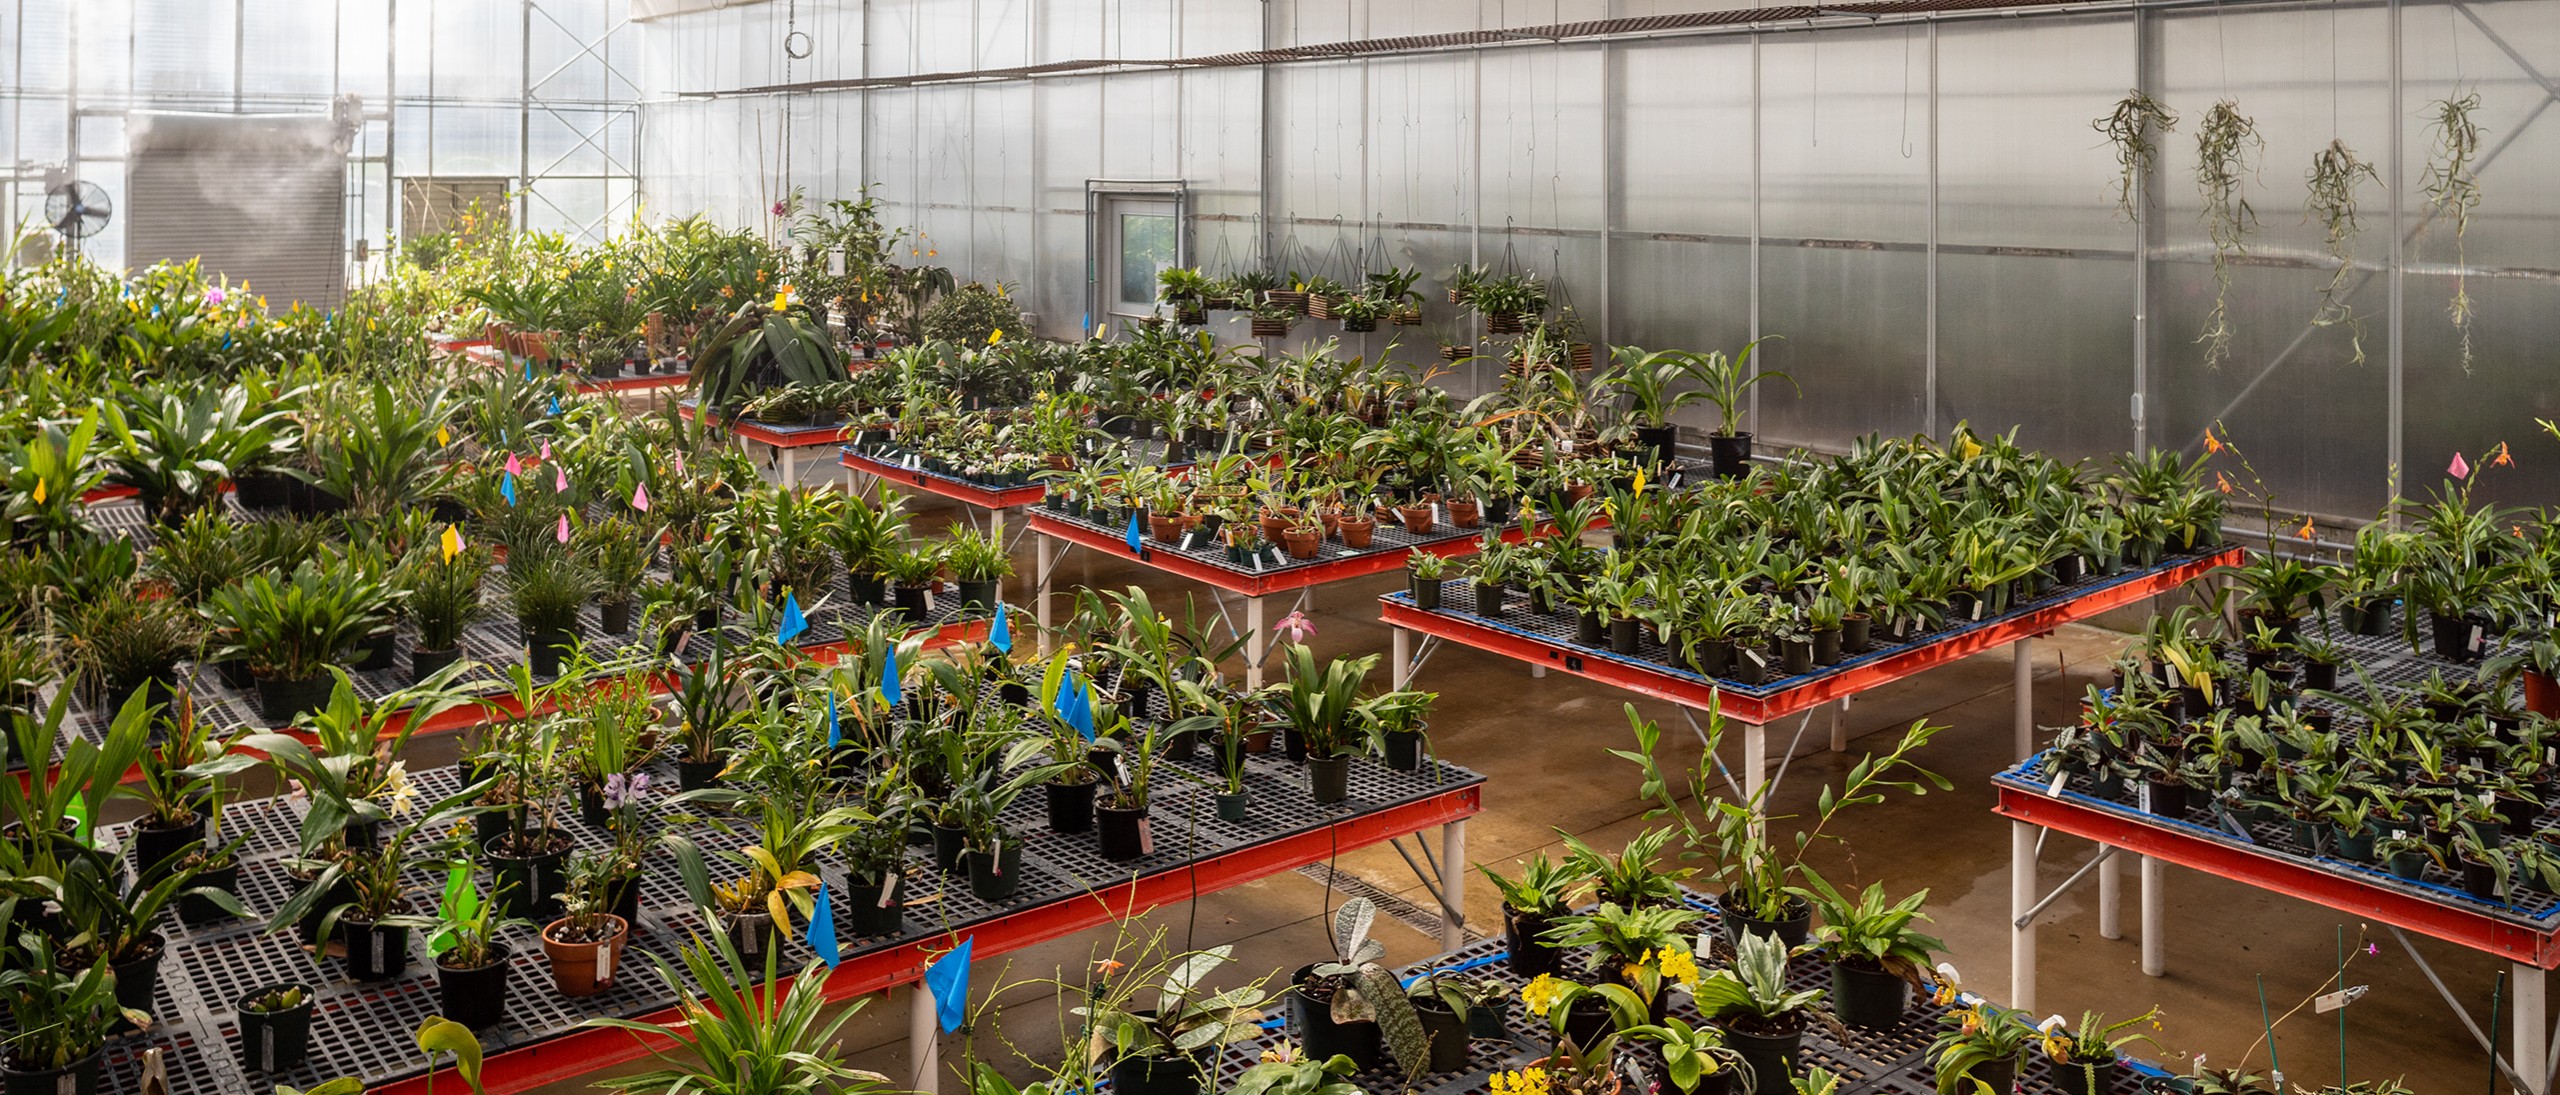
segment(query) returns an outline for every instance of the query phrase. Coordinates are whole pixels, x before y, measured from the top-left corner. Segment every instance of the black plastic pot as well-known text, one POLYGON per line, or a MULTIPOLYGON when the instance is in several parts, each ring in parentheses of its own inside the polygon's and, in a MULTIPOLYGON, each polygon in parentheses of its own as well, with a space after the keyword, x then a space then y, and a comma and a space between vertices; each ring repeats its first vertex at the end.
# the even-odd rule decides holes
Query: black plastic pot
POLYGON ((2384 633, 2390 621, 2392 600, 2386 599, 2349 602, 2340 607, 2340 625, 2351 634, 2365 636, 2377 636, 2384 633))
POLYGON ((713 786, 719 783, 719 776, 727 764, 725 758, 715 758, 708 761, 677 760, 676 765, 680 791, 691 791, 713 786))
POLYGON ((2189 788, 2182 784, 2146 779, 2150 794, 2149 812, 2161 816, 2173 818, 2183 818, 2187 810, 2189 788))
POLYGON ((1647 452, 1647 458, 1651 466, 1658 469, 1669 466, 1676 457, 1677 426, 1661 426, 1657 427, 1639 427, 1634 430, 1634 439, 1637 446, 1647 452))
POLYGON ((349 652, 349 669, 362 672, 378 672, 395 667, 398 645, 397 628, 387 628, 382 632, 357 644, 349 652))
POLYGON ((145 876, 157 875, 159 868, 203 839, 205 828, 204 818, 200 817, 191 824, 163 829, 139 822, 132 830, 130 856, 134 868, 145 876))
POLYGON ((1249 819, 1250 791, 1232 794, 1220 793, 1213 795, 1217 815, 1220 820, 1231 822, 1244 822, 1249 819))
POLYGON ((147 934, 147 945, 143 953, 122 962, 113 963, 110 968, 114 978, 114 994, 120 1008, 151 1014, 155 1012, 154 1002, 160 979, 160 965, 165 952, 165 938, 156 932, 147 934))
POLYGON ((61 1069, 28 1071, 23 1072, 0 1065, 0 1095, 98 1095, 104 1050, 102 1049, 61 1069))
POLYGON ((991 611, 997 599, 1000 582, 996 580, 974 581, 963 580, 956 582, 957 594, 964 611, 991 611))
POLYGON ((1874 1030, 1891 1030, 1902 1022, 1908 1000, 1908 986, 1901 978, 1882 970, 1860 969, 1844 963, 1831 963, 1833 1008, 1836 1016, 1848 1026, 1874 1030))
POLYGON ((529 667, 536 677, 557 677, 564 657, 575 648, 576 640, 574 629, 525 628, 525 637, 529 667))
POLYGON ((1746 647, 1737 644, 1734 650, 1730 679, 1747 686, 1756 686, 1767 680, 1771 667, 1770 655, 1765 649, 1746 647))
POLYGON ((1632 656, 1638 652, 1641 635, 1641 621, 1628 617, 1610 619, 1607 624, 1607 640, 1609 649, 1616 654, 1632 656))
POLYGON ((1101 855, 1107 860, 1120 862, 1138 859, 1145 854, 1147 843, 1145 829, 1148 812, 1144 809, 1127 809, 1100 805, 1096 811, 1096 825, 1101 855))
POLYGON ((965 828, 949 826, 936 823, 932 826, 933 858, 935 868, 946 875, 965 872, 967 855, 965 846, 967 834, 965 828))
POLYGON ((869 574, 849 570, 846 577, 846 587, 849 598, 855 605, 872 606, 883 604, 886 600, 885 579, 877 574, 869 574))
POLYGON ((629 634, 632 625, 633 602, 627 595, 602 601, 599 607, 599 629, 605 634, 619 636, 629 634))
POLYGON ((1121 1095, 1198 1095, 1204 1088, 1202 1063, 1192 1057, 1177 1054, 1169 1056, 1141 1056, 1116 1059, 1109 1067, 1112 1089, 1121 1095))
POLYGON ((1348 798, 1348 779, 1351 756, 1335 755, 1326 757, 1310 757, 1308 764, 1314 801, 1319 804, 1328 804, 1341 802, 1348 798))
POLYGON ((2497 872, 2493 864, 2462 857, 2458 859, 2461 888, 2472 897, 2484 900, 2499 900, 2497 872))
POLYGON ((1775 920, 1763 920, 1741 912, 1725 910, 1721 923, 1728 944, 1737 946, 1742 932, 1763 935, 1773 935, 1790 950, 1803 945, 1809 937, 1812 912, 1810 904, 1801 898, 1790 897, 1787 905, 1788 916, 1775 920))
POLYGON ((928 613, 927 602, 927 589, 921 585, 913 587, 900 585, 891 592, 891 606, 905 614, 905 618, 912 622, 920 622, 926 619, 928 613))
POLYGON ((1422 610, 1437 610, 1441 603, 1441 581, 1437 579, 1424 579, 1417 576, 1409 576, 1409 589, 1416 608, 1422 610))
POLYGON ((2105 1062, 2053 1066, 2052 1083, 2065 1095, 2109 1095, 2116 1090, 2121 1066, 2113 1060, 2105 1062))
POLYGON ((1507 965, 1522 979, 1532 979, 1540 974, 1560 974, 1563 968, 1562 953, 1539 940, 1550 924, 1545 918, 1521 912, 1506 905, 1503 909, 1505 939, 1507 947, 1507 965))
MULTIPOLYGON (((232 914, 216 905, 211 900, 183 892, 178 898, 177 909, 180 922, 190 925, 202 925, 232 918, 232 914)), ((239 890, 239 865, 235 862, 225 866, 203 870, 197 874, 193 888, 204 888, 235 893, 239 890)))
POLYGON ((1362 1070, 1377 1068, 1383 1059, 1382 1039, 1377 1024, 1370 1022, 1336 1024, 1331 1017, 1329 996, 1321 1000, 1308 996, 1309 984, 1315 980, 1313 963, 1300 968, 1293 976, 1291 989, 1287 994, 1288 1023, 1309 1060, 1326 1060, 1336 1054, 1347 1056, 1362 1070))
POLYGON ((495 891, 492 900, 503 915, 546 922, 561 915, 558 894, 565 888, 565 867, 573 843, 565 839, 557 840, 557 850, 531 856, 517 856, 501 851, 505 837, 488 842, 485 848, 486 860, 494 875, 495 891))
POLYGON ((1474 614, 1485 617, 1497 617, 1502 614, 1507 590, 1501 583, 1470 582, 1474 600, 1474 614))
MULTIPOLYGON (((296 938, 303 942, 316 945, 322 942, 319 931, 328 911, 337 907, 352 899, 354 895, 352 886, 345 878, 339 878, 311 907, 297 925, 296 938)), ((288 870, 287 877, 291 892, 297 894, 313 885, 318 877, 301 878, 288 870)))
POLYGON ((1584 611, 1576 614, 1574 618, 1574 642, 1578 645, 1589 647, 1598 647, 1604 640, 1606 627, 1600 615, 1594 611, 1584 611))
POLYGON ((1085 782, 1069 784, 1051 783, 1044 786, 1049 826, 1054 833, 1071 834, 1087 832, 1094 827, 1096 797, 1100 784, 1094 779, 1085 782))
POLYGON ((1436 997, 1414 999, 1413 1006, 1426 1036, 1429 1053, 1428 1072, 1445 1073, 1462 1071, 1468 1067, 1471 1055, 1471 1037, 1467 1019, 1456 1012, 1444 1001, 1436 997))
POLYGON ((1871 617, 1861 614, 1845 616, 1842 622, 1841 643, 1844 653, 1852 655, 1865 653, 1873 648, 1873 621, 1871 617))
POLYGON ((1798 676, 1810 673, 1815 665, 1814 647, 1810 639, 1783 639, 1779 645, 1783 672, 1787 676, 1798 676))
POLYGON ((2019 1068, 2019 1059, 2011 1058, 2006 1060, 1981 1062, 1973 1065, 1963 1076, 1989 1086, 1992 1091, 2005 1095, 2015 1090, 2019 1068))
POLYGON ((1426 735, 1419 730, 1411 732, 1398 732, 1385 734, 1383 752, 1385 763, 1390 769, 1400 771, 1417 771, 1420 767, 1426 735))
POLYGON ((1747 471, 1753 449, 1753 433, 1744 432, 1730 435, 1712 434, 1708 437, 1713 473, 1717 478, 1741 478, 1747 471))
POLYGON ((1835 666, 1844 659, 1843 629, 1823 629, 1812 632, 1812 661, 1816 666, 1835 666))
POLYGON ((310 992, 306 989, 303 1001, 294 1007, 263 1013, 237 1010, 250 1000, 277 990, 294 986, 279 984, 258 988, 235 1002, 241 1063, 250 1071, 268 1073, 287 1072, 300 1067, 307 1054, 313 1006, 310 992))
POLYGON ((903 914, 904 880, 896 876, 870 877, 859 871, 848 871, 845 884, 849 913, 847 923, 852 935, 859 937, 897 934, 903 931, 903 914))
POLYGON ((1774 1036, 1755 1034, 1727 1027, 1725 1031, 1727 1043, 1750 1066, 1755 1078, 1753 1095, 1793 1095, 1795 1089, 1792 1077, 1796 1075, 1796 1061, 1803 1037, 1801 1030, 1791 1034, 1774 1036))
POLYGON ((496 1025, 504 1018, 511 952, 504 944, 493 944, 492 962, 473 968, 455 968, 438 961, 439 1015, 474 1030, 480 1030, 496 1025))
POLYGON ((410 928, 342 917, 338 924, 348 976, 357 981, 385 981, 397 979, 406 973, 409 961, 410 928))
POLYGON ((442 650, 412 649, 410 653, 411 670, 409 676, 410 683, 414 684, 424 680, 461 659, 463 651, 458 646, 442 650))
POLYGON ((334 688, 334 679, 324 674, 310 679, 296 680, 261 676, 254 680, 261 718, 272 726, 285 726, 304 714, 316 711, 326 704, 334 688))
POLYGON ((1022 852, 1020 840, 1007 839, 1001 843, 999 853, 992 855, 979 851, 972 851, 965 857, 971 893, 980 900, 992 903, 1007 900, 1016 890, 1020 881, 1022 852))
POLYGON ((762 912, 730 913, 723 918, 723 927, 741 958, 746 959, 751 970, 761 969, 764 955, 776 942, 776 928, 772 916, 762 912))
POLYGON ((288 474, 278 470, 261 468, 241 471, 233 476, 234 498, 242 508, 255 512, 264 512, 282 509, 288 504, 288 483, 292 481, 288 474))
POLYGON ((2473 613, 2449 617, 2431 611, 2429 615, 2435 654, 2448 660, 2463 662, 2479 660, 2488 632, 2488 620, 2473 613))

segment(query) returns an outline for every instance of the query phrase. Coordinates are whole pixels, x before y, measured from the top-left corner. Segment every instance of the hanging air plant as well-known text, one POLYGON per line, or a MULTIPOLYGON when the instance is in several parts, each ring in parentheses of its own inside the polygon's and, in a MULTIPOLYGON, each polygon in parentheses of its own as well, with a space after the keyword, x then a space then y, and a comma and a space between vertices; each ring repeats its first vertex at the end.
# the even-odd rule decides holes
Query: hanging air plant
POLYGON ((2111 113, 2092 122, 2092 127, 2106 136, 2113 148, 2120 167, 2117 202, 2120 214, 2129 222, 2137 218, 2134 196, 2137 181, 2146 175, 2156 159, 2158 149, 2157 138, 2174 130, 2178 118, 2156 99, 2136 89, 2120 100, 2111 113))
POLYGON ((2350 364, 2360 364, 2367 360, 2361 345, 2362 321, 2344 295, 2345 282, 2352 268, 2353 238, 2359 230, 2355 190, 2360 180, 2379 183, 2374 165, 2361 159, 2341 140, 2336 140, 2315 155, 2308 175, 2307 217, 2323 224, 2327 251, 2338 264, 2331 280, 2321 289, 2321 303, 2312 321, 2316 326, 2327 327, 2343 324, 2348 328, 2353 354, 2350 364))
POLYGON ((2482 132, 2470 119, 2480 102, 2475 93, 2457 99, 2449 97, 2432 102, 2434 142, 2422 179, 2432 212, 2452 216, 2456 237, 2455 290, 2446 313, 2460 333, 2459 361, 2467 374, 2472 362, 2471 326, 2472 308, 2465 284, 2465 240, 2470 215, 2481 200, 2476 175, 2482 132))
POLYGON ((2206 364, 2216 369, 2229 357, 2232 333, 2226 304, 2230 280, 2229 258, 2245 252, 2246 236, 2257 220, 2241 189, 2254 171, 2252 157, 2264 147, 2251 119, 2240 114, 2232 100, 2221 100, 2209 111, 2199 132, 2197 176, 2204 200, 2203 214, 2214 248, 2215 302, 2197 341, 2207 344, 2206 364))

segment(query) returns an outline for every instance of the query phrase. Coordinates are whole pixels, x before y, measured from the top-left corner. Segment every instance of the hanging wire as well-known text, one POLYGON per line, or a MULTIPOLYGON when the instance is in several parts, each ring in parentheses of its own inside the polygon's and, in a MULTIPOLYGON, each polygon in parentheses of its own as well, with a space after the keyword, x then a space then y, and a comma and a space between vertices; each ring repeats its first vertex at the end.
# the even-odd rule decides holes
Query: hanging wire
POLYGON ((1909 128, 1911 100, 1910 79, 1912 42, 1918 23, 1907 24, 1903 52, 1901 138, 1902 158, 1912 159, 1915 150, 1910 138, 1909 128))

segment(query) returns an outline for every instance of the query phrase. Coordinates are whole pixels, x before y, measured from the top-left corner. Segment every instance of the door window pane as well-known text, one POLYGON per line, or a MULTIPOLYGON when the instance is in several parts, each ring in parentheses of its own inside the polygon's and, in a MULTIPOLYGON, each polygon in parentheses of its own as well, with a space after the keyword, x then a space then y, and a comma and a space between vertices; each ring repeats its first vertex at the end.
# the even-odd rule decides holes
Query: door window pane
POLYGON ((1176 259, 1176 219, 1167 215, 1127 213, 1120 216, 1119 302, 1135 306, 1155 299, 1157 278, 1162 270, 1173 265, 1176 259))

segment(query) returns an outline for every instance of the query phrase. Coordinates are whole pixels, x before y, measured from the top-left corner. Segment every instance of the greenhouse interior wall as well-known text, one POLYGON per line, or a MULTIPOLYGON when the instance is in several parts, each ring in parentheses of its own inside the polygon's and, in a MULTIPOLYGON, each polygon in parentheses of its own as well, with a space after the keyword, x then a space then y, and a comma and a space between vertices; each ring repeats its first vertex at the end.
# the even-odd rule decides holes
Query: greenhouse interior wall
MULTIPOLYGON (((2147 445, 2197 451, 2208 428, 2243 446, 2279 506, 2345 524, 2366 520, 2396 494, 2435 490, 2451 457, 2514 442, 2519 466, 2482 484, 2513 502, 2560 489, 2560 451, 2532 420, 2560 414, 2560 274, 2545 265, 2560 237, 2560 119, 2547 118, 2560 73, 2560 3, 2062 3, 2028 11, 1796 18, 1571 40, 1548 27, 1745 5, 1635 2, 870 0, 864 3, 754 3, 642 23, 641 188, 648 209, 754 225, 784 196, 849 197, 863 183, 961 277, 1007 284, 1050 336, 1086 334, 1087 185, 1094 180, 1181 181, 1190 200, 1190 260, 1205 267, 1345 272, 1351 261, 1421 267, 1427 294, 1461 261, 1537 270, 1607 343, 1735 350, 1762 336, 1761 361, 1802 385, 1761 388, 1757 424, 1768 441, 1836 449, 1858 436, 2015 426, 2028 447, 2093 458, 2147 445), (2197 124, 2223 98, 2254 119, 2266 144, 2247 192, 2260 220, 2230 272, 2231 359, 2210 368, 2197 338, 2213 300, 2212 252, 2195 179, 2197 124), (2377 165, 2386 190, 2365 189, 2348 287, 2364 333, 2310 323, 2334 266, 2302 204, 2304 168, 2334 137, 2377 165), (2424 191, 2431 99, 2478 93, 2482 199, 2461 246, 2424 191), (2118 213, 2112 148, 2090 124, 2133 86, 2155 95, 2181 117, 2147 179, 2151 210, 2138 227, 2118 213), (1526 27, 1508 40, 1419 45, 1349 60, 1311 49, 1283 63, 1224 65, 1219 54, 1526 27), (2459 279, 2476 306, 2467 368, 2447 308, 2459 279), (995 71, 1078 60, 1122 64, 1030 76, 995 71)), ((1473 391, 1499 376, 1489 364, 1446 381, 1473 391)), ((1354 353, 1382 353, 1384 334, 1342 337, 1354 353)))

